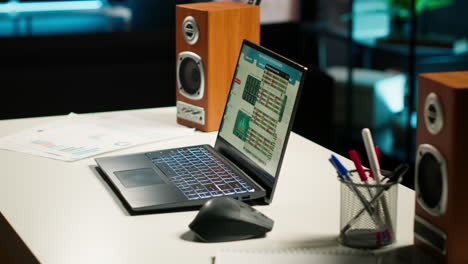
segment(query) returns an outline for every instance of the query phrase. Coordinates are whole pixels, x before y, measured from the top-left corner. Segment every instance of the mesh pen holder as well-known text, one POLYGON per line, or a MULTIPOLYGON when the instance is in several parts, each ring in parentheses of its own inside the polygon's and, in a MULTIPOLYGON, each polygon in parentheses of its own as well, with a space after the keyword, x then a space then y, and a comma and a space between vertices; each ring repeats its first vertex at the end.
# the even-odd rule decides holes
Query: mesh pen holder
POLYGON ((395 182, 383 180, 378 184, 371 178, 366 182, 360 182, 357 171, 350 171, 352 181, 347 181, 339 178, 341 184, 340 229, 339 240, 341 244, 350 247, 356 248, 375 249, 392 244, 395 240, 397 200, 398 190, 397 186, 399 182, 395 182))

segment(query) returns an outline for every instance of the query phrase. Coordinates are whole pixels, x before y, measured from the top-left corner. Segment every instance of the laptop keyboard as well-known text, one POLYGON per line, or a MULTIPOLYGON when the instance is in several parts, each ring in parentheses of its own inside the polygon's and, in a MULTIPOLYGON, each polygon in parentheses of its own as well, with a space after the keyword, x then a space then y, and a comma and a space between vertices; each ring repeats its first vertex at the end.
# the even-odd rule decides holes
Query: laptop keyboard
POLYGON ((164 172, 175 186, 190 200, 194 200, 221 196, 254 192, 255 188, 242 178, 206 149, 202 147, 190 147, 159 152, 157 156, 152 155, 151 159, 154 164, 164 172))

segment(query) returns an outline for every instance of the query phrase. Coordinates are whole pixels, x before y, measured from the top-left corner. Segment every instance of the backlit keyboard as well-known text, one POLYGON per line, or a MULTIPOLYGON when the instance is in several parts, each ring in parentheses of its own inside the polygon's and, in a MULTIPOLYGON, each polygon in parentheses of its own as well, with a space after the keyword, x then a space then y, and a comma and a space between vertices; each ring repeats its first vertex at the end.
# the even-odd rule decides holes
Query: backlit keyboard
POLYGON ((216 157, 206 149, 202 147, 191 147, 158 152, 156 156, 151 155, 152 162, 167 175, 173 184, 190 200, 194 200, 199 199, 254 192, 255 188, 242 178, 234 171, 227 166, 220 159, 216 157))

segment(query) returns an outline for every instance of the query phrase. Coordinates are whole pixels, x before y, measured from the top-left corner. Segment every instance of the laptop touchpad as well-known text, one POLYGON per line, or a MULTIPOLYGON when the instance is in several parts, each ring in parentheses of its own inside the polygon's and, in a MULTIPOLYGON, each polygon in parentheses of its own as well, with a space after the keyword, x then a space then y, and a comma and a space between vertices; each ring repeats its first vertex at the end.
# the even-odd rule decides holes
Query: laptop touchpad
POLYGON ((127 188, 131 188, 144 186, 151 185, 161 184, 165 183, 155 172, 152 168, 143 168, 141 169, 135 169, 131 170, 119 171, 114 172, 114 173, 123 185, 127 188))

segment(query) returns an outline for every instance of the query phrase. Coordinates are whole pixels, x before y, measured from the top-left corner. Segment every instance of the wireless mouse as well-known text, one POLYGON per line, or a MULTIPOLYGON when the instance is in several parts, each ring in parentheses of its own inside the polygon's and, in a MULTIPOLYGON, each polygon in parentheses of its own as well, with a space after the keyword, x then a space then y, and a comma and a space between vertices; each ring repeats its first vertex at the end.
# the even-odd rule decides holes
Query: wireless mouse
POLYGON ((272 229, 274 221, 261 213, 249 205, 241 201, 226 197, 222 197, 209 200, 203 205, 194 219, 188 226, 197 236, 201 240, 207 242, 219 242, 240 240, 263 236, 272 229))

